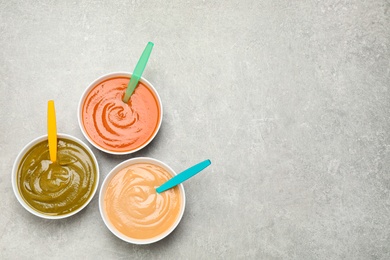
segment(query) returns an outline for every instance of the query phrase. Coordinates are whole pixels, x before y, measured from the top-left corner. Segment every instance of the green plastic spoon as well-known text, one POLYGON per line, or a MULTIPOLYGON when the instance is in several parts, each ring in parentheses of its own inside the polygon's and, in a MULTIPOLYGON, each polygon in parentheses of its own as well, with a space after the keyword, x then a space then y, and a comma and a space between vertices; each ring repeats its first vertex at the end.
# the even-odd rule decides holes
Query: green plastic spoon
POLYGON ((198 173, 207 167, 211 164, 211 160, 206 160, 204 161, 199 163, 189 168, 170 179, 162 185, 155 190, 159 193, 160 193, 165 191, 185 181, 198 173))
POLYGON ((148 43, 143 52, 135 68, 127 87, 123 100, 123 102, 127 103, 129 101, 130 97, 133 93, 140 79, 145 68, 154 45, 152 42, 148 42, 148 43))

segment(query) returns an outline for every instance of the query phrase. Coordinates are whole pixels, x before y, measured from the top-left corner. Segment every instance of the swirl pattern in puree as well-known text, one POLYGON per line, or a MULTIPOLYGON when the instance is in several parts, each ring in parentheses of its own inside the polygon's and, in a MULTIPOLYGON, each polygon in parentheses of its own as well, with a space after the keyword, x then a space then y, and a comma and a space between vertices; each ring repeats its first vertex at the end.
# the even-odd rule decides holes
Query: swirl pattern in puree
POLYGON ((159 166, 148 163, 138 163, 129 166, 119 171, 109 182, 104 197, 104 207, 106 215, 111 223, 118 231, 127 236, 134 239, 148 239, 153 238, 162 234, 174 225, 180 214, 182 201, 179 187, 175 187, 162 193, 157 193, 155 189, 173 176, 170 173, 159 166))
POLYGON ((22 159, 18 169, 17 180, 19 191, 24 201, 37 211, 43 214, 50 215, 63 215, 69 213, 78 209, 84 205, 92 195, 96 186, 97 172, 96 167, 92 158, 88 151, 79 144, 71 140, 63 138, 58 138, 58 148, 57 162, 53 163, 50 161, 49 150, 47 141, 42 141, 31 148, 22 159))
POLYGON ((99 146, 110 151, 121 152, 130 151, 139 148, 151 139, 157 130, 160 119, 160 103, 150 88, 140 82, 132 95, 128 103, 124 103, 122 99, 129 81, 129 77, 114 77, 99 83, 90 91, 85 99, 82 110, 82 115, 84 128, 89 137, 99 146))

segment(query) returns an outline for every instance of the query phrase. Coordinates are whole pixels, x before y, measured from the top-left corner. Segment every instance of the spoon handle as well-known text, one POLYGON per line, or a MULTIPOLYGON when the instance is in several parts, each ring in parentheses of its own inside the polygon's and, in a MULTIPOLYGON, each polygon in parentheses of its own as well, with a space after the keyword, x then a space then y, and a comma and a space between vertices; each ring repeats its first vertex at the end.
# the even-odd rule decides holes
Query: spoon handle
POLYGON ((148 42, 148 43, 143 52, 136 66, 128 84, 123 100, 126 104, 129 101, 130 97, 134 91, 141 77, 146 66, 153 47, 155 45, 151 42, 148 42))
POLYGON ((48 103, 47 119, 48 137, 50 159, 52 162, 56 162, 57 158, 57 135, 56 122, 56 118, 54 102, 53 100, 49 100, 48 103))
POLYGON ((175 176, 156 189, 157 192, 160 193, 165 191, 185 181, 201 171, 207 167, 211 164, 211 160, 206 160, 204 161, 199 163, 189 168, 175 176))

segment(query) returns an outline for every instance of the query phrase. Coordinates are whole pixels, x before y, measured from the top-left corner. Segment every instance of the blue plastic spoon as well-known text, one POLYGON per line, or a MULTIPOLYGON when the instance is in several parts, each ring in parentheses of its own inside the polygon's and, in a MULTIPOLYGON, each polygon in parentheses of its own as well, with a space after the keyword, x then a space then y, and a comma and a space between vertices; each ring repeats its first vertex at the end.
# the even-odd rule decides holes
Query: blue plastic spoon
POLYGON ((206 160, 193 166, 187 169, 170 179, 162 185, 155 190, 159 193, 160 193, 165 191, 185 181, 198 173, 203 170, 211 164, 211 160, 206 160))

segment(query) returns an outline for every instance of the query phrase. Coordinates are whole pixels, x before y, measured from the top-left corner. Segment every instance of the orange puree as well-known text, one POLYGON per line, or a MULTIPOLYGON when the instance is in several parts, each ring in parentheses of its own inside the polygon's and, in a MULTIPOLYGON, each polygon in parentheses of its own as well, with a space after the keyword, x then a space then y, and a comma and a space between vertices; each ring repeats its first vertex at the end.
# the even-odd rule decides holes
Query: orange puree
POLYGON ((156 165, 145 163, 139 163, 127 167, 118 172, 111 180, 108 185, 104 198, 104 208, 107 216, 112 225, 121 233, 131 238, 138 239, 148 239, 153 238, 163 233, 173 226, 179 216, 182 202, 180 191, 178 186, 159 194, 154 190, 173 176, 164 169, 156 165))
POLYGON ((150 140, 157 130, 161 116, 160 114, 158 98, 155 95, 149 88, 140 82, 131 97, 128 103, 124 103, 122 99, 129 81, 129 77, 116 77, 101 82, 94 87, 87 95, 82 108, 82 119, 85 131, 92 140, 99 146, 107 150, 118 152, 130 151, 140 147, 150 140))

